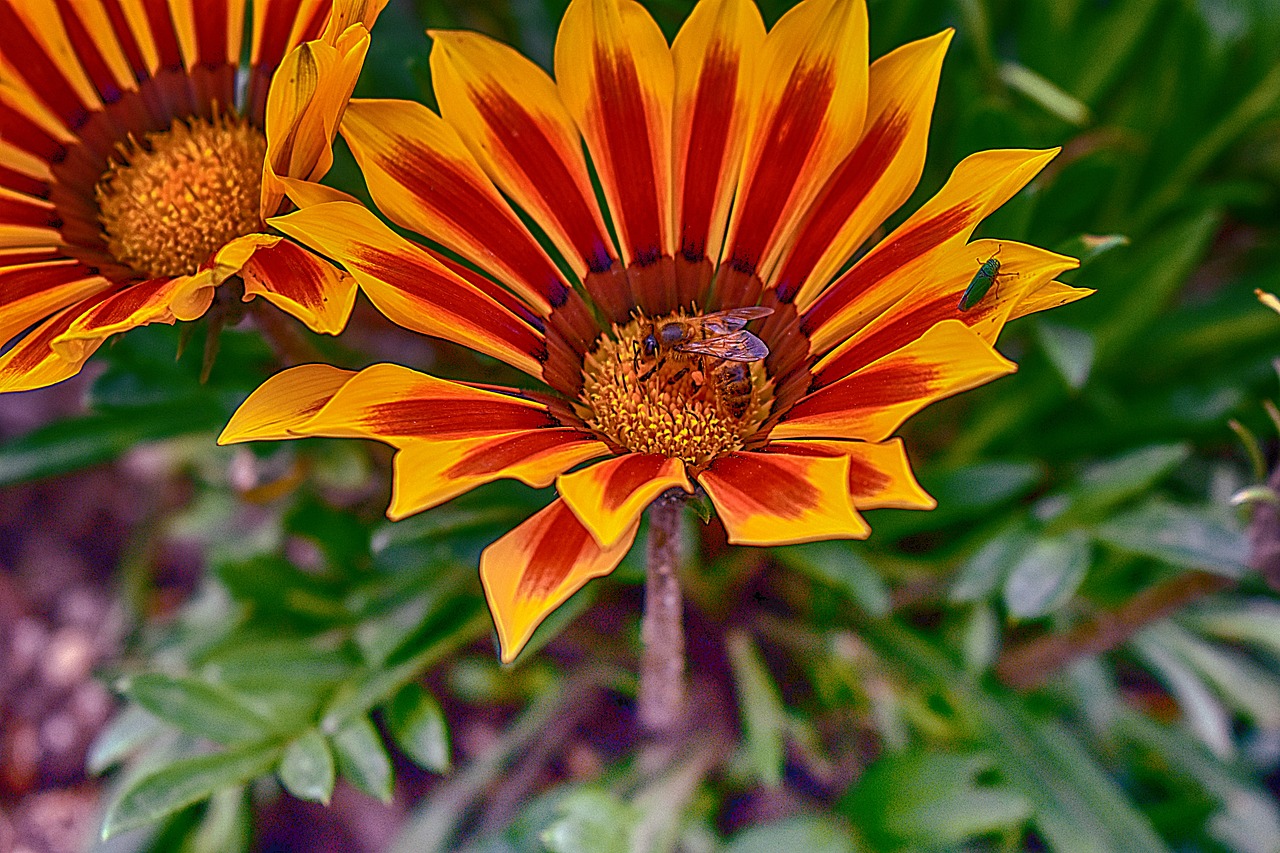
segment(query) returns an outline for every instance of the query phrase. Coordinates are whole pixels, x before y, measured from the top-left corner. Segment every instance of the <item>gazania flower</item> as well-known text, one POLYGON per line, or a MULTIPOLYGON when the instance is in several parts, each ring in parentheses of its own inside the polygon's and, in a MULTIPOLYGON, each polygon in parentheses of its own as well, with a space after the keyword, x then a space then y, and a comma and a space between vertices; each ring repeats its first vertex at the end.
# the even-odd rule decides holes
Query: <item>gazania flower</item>
POLYGON ((318 203, 272 222, 280 230, 344 266, 386 315, 411 329, 467 345, 526 373, 548 387, 531 390, 448 381, 386 363, 355 372, 311 364, 280 373, 252 395, 228 426, 222 442, 314 436, 373 438, 398 448, 390 518, 407 517, 499 477, 559 490, 551 504, 487 548, 479 567, 506 661, 512 659, 545 616, 590 579, 611 572, 631 546, 644 508, 669 490, 706 490, 733 544, 772 545, 869 535, 859 511, 879 507, 932 508, 893 433, 907 417, 932 402, 1015 370, 992 346, 1005 321, 1086 295, 1053 279, 1077 261, 1013 241, 968 241, 978 222, 1029 183, 1055 151, 993 150, 968 157, 934 198, 850 265, 849 261, 914 189, 920 177, 937 81, 950 31, 907 45, 868 66, 867 23, 863 0, 803 0, 767 32, 750 0, 701 0, 671 47, 641 6, 620 0, 572 0, 559 31, 553 80, 514 50, 472 32, 433 32, 432 74, 442 116, 412 102, 353 101, 341 126, 383 214, 470 262, 466 267, 404 239, 356 203, 318 203), (964 311, 960 299, 986 259, 1001 263, 985 297, 964 311), (608 207, 596 204, 592 166, 608 207))
POLYGON ((282 211, 286 189, 296 181, 318 180, 330 167, 332 138, 368 48, 368 29, 387 0, 254 0, 250 25, 246 26, 246 0, 82 0, 0 0, 0 264, 0 347, 24 334, 0 359, 0 392, 42 387, 74 375, 106 337, 147 323, 196 319, 209 308, 218 285, 237 273, 244 279, 246 299, 259 294, 319 331, 335 333, 344 326, 355 295, 349 277, 267 228, 265 218, 282 211))

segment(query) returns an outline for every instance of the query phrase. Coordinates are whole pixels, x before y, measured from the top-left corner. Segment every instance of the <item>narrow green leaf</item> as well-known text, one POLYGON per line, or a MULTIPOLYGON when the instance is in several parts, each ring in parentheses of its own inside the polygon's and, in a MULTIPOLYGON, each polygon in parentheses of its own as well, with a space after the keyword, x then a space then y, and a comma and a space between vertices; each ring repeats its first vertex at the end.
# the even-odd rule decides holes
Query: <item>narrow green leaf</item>
POLYGON ((799 816, 764 825, 751 827, 736 834, 724 849, 722 853, 780 853, 785 850, 794 853, 854 853, 857 849, 848 829, 843 823, 827 816, 799 816))
POLYGON ((156 716, 191 734, 225 744, 265 739, 273 732, 270 723, 226 690, 189 677, 175 677, 153 672, 122 679, 118 686, 122 693, 156 716))
POLYGON ((1170 444, 1145 447, 1093 465, 1086 469, 1069 491, 1070 503, 1068 512, 1060 522, 1065 524, 1104 518, 1113 508, 1146 492, 1169 475, 1190 457, 1190 448, 1183 444, 1170 444))
POLYGON ((1234 753, 1230 714, 1200 675, 1178 654, 1167 646, 1148 628, 1130 641, 1130 646, 1151 669, 1156 677, 1174 697, 1187 725, 1204 744, 1219 758, 1226 758, 1234 753))
POLYGON ((243 785, 270 770, 280 758, 281 748, 252 745, 235 749, 176 761, 155 772, 141 776, 126 786, 108 809, 101 836, 106 840, 118 833, 156 823, 171 814, 225 789, 243 785))
POLYGON ((248 853, 252 827, 252 814, 246 803, 245 791, 240 788, 228 788, 213 794, 196 830, 192 833, 182 853, 248 853))
POLYGON ((999 77, 1007 86, 1028 98, 1053 115, 1076 127, 1084 127, 1092 122, 1092 115, 1088 106, 1069 94, 1052 82, 1034 71, 1016 62, 1004 62, 999 67, 999 77))
POLYGON ((401 690, 385 708, 385 720, 392 736, 400 748, 422 768, 438 773, 448 773, 451 767, 449 730, 443 711, 438 701, 419 684, 410 684, 401 690))
POLYGON ((886 614, 890 606, 890 594, 880 574, 846 542, 826 541, 774 549, 774 553, 781 562, 818 580, 830 584, 847 595, 870 615, 879 616, 886 614))
POLYGON ((1088 380, 1094 359, 1094 339, 1087 332, 1043 321, 1036 326, 1041 347, 1070 388, 1077 390, 1082 389, 1088 380))
POLYGON ((959 603, 980 601, 990 596, 1002 583, 1011 569, 1033 544, 1033 537, 1023 526, 1017 526, 1003 530, 984 544, 963 564, 952 585, 949 595, 951 601, 959 603))
POLYGON ((111 768, 141 746, 157 737, 164 725, 156 716, 137 705, 129 705, 113 718, 94 740, 86 760, 86 766, 91 774, 98 775, 111 768))
POLYGON ((1074 533, 1061 537, 1038 540, 1014 565, 1004 585, 1003 596, 1010 615, 1019 619, 1032 619, 1041 617, 1057 609, 1070 600, 1087 574, 1091 557, 1089 540, 1081 534, 1074 533))
POLYGON ((335 784, 335 767, 332 755, 324 738, 318 731, 310 730, 286 746, 277 774, 285 788, 294 796, 300 799, 328 804, 335 784))
POLYGON ((366 717, 360 717, 350 721, 332 735, 331 739, 342 775, 360 790, 386 803, 391 802, 393 791, 393 769, 383 741, 373 723, 366 717))
POLYGON ((783 776, 785 752, 786 711, 779 692, 759 652, 745 633, 735 631, 729 636, 727 645, 737 687, 739 707, 743 722, 745 755, 753 772, 762 783, 771 787, 780 786, 783 776))
POLYGON ((1202 570, 1232 578, 1240 578, 1248 572, 1248 543, 1243 531, 1229 527, 1206 508, 1196 509, 1154 500, 1099 527, 1096 534, 1100 540, 1122 550, 1150 557, 1178 567, 1202 570))

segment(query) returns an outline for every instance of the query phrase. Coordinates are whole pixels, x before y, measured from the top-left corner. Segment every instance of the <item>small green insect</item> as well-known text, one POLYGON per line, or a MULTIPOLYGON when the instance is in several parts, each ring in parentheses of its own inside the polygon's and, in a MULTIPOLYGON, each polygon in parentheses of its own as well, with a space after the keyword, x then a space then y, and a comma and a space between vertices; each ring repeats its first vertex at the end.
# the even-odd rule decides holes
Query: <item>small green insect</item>
POLYGON ((960 311, 967 311, 979 304, 995 283, 1001 267, 1001 263, 997 256, 1002 246, 998 246, 996 254, 981 263, 980 268, 962 295, 958 306, 960 311))

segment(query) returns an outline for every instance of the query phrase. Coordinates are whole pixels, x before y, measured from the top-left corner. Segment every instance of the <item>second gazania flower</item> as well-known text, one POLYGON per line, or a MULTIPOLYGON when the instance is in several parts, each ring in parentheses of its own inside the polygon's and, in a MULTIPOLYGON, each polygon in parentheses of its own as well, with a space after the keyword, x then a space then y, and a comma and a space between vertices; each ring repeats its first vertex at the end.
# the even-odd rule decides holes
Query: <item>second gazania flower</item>
POLYGON ((701 0, 671 47, 641 7, 615 0, 572 0, 554 51, 556 81, 511 49, 475 33, 433 32, 432 75, 442 116, 409 101, 354 101, 341 128, 384 215, 467 259, 473 270, 401 238, 358 203, 322 202, 273 221, 276 228, 344 266, 383 313, 408 328, 470 346, 545 383, 545 392, 445 381, 389 364, 355 373, 320 364, 295 368, 268 381, 239 410, 221 441, 323 436, 373 438, 398 448, 390 516, 401 519, 500 477, 558 489, 557 499, 484 551, 481 574, 506 660, 513 659, 542 618, 590 579, 612 571, 632 545, 643 509, 666 490, 706 490, 733 543, 764 545, 867 536, 863 508, 934 506, 914 479, 895 429, 921 407, 1014 370, 991 346, 1007 320, 1071 301, 1086 293, 1053 280, 1076 261, 1018 242, 968 241, 979 221, 1027 185, 1055 151, 991 150, 966 159, 936 196, 841 274, 850 258, 914 189, 921 175, 932 107, 949 32, 908 45, 869 65, 863 0, 803 0, 768 32, 750 0, 701 0), (981 262, 998 252, 1002 270, 986 298, 963 312, 959 300, 981 262), (547 253, 507 200, 532 220, 559 257, 547 253), (596 203, 583 141, 607 203, 608 219, 596 203))

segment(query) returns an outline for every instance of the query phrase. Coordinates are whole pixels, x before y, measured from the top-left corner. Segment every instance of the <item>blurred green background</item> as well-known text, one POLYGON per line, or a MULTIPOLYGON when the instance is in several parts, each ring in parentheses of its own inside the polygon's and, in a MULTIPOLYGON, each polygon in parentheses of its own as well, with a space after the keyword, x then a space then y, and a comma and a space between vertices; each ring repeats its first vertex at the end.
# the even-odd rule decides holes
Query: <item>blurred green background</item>
MULTIPOLYGON (((931 195, 963 156, 985 148, 1064 146, 1064 152, 1038 180, 981 226, 977 235, 1022 240, 1083 258, 1069 282, 1098 290, 1089 300, 1011 325, 999 348, 1021 365, 1018 374, 925 411, 903 431, 921 481, 941 504, 934 513, 872 512, 870 541, 737 550, 690 514, 689 533, 698 544, 686 574, 692 676, 706 713, 685 752, 661 762, 641 747, 632 712, 642 581, 639 547, 613 576, 591 584, 551 618, 513 667, 500 668, 475 569, 479 551, 546 500, 545 494, 500 482, 397 525, 386 523, 387 453, 354 441, 215 449, 211 437, 270 368, 271 354, 250 329, 226 330, 209 383, 199 383, 199 345, 173 360, 181 330, 146 328, 106 349, 82 414, 60 417, 0 446, 0 484, 13 488, 137 454, 143 442, 155 481, 182 484, 127 531, 110 577, 129 628, 122 655, 102 673, 124 701, 90 753, 117 834, 100 850, 685 851, 1246 851, 1280 851, 1280 598, 1250 566, 1248 492, 1276 461, 1280 317, 1258 303, 1253 290, 1280 291, 1280 4, 1272 0, 870 0, 872 57, 950 26, 959 30, 944 67, 923 181, 893 223, 931 195), (175 541, 197 553, 177 580, 159 567, 175 541)), ((431 102, 426 27, 482 29, 548 65, 564 3, 538 0, 394 0, 378 24, 359 93, 431 102)), ((346 367, 386 358, 459 378, 480 368, 464 350, 407 339, 364 310, 348 336, 314 343, 346 367)), ((691 4, 660 0, 646 4, 671 38, 691 4)), ((351 158, 342 155, 330 182, 362 192, 351 158)), ((788 4, 767 0, 760 7, 771 25, 788 4)))

